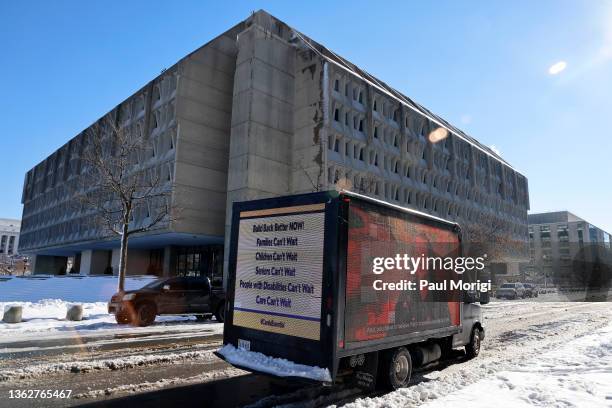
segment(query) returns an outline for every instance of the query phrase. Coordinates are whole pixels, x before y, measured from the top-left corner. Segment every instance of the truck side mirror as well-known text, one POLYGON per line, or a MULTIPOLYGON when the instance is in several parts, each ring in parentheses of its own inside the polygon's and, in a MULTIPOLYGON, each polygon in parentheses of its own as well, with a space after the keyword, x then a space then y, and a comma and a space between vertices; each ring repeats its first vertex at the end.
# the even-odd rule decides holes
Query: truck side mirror
POLYGON ((486 292, 480 292, 480 301, 479 299, 480 304, 488 304, 490 301, 490 292, 488 291, 484 291, 486 292))
POLYGON ((464 291, 463 294, 463 299, 464 303, 473 303, 477 301, 476 298, 475 292, 469 291, 464 291))

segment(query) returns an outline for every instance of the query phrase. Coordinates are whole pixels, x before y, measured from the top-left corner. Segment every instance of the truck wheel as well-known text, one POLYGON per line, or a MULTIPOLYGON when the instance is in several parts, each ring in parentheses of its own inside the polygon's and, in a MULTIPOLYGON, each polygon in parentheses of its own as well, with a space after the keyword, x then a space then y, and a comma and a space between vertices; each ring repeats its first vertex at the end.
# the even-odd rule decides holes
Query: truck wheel
POLYGON ((470 338, 470 342, 465 346, 466 354, 470 359, 478 356, 480 351, 481 343, 480 334, 480 330, 476 327, 474 327, 471 334, 470 338))
POLYGON ((139 304, 136 308, 135 313, 135 317, 133 321, 134 324, 141 327, 148 326, 154 322, 156 315, 155 305, 149 302, 139 304))
POLYGON ((212 317, 209 315, 196 315, 196 320, 199 322, 203 322, 208 320, 212 317))
POLYGON ((215 315, 217 322, 222 323, 224 322, 225 312, 225 302, 223 301, 224 302, 220 302, 216 310, 215 315))
POLYGON ((400 347, 384 354, 381 366, 381 380, 384 387, 391 390, 395 390, 407 386, 410 380, 412 368, 412 362, 410 354, 405 347, 400 347))
POLYGON ((126 313, 117 313, 115 316, 116 322, 119 324, 126 324, 130 323, 130 319, 128 314, 126 313))

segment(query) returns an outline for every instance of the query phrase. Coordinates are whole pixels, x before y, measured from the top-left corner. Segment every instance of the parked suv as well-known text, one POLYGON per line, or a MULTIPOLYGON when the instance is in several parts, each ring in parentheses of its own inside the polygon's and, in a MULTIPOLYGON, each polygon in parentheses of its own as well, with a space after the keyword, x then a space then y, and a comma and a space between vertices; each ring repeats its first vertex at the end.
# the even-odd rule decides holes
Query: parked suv
POLYGON ((140 289, 120 292, 113 295, 108 305, 109 313, 115 314, 116 320, 120 324, 131 323, 138 326, 146 326, 152 324, 157 315, 169 314, 174 315, 195 315, 198 320, 205 320, 214 314, 218 322, 224 322, 225 295, 221 287, 213 287, 208 278, 198 277, 173 277, 155 280, 140 289))
POLYGON ((505 283, 500 286, 496 292, 496 297, 499 298, 515 299, 520 298, 525 298, 525 289, 522 283, 505 283))
POLYGON ((538 289, 534 284, 526 283, 524 285, 523 283, 525 290, 525 296, 528 297, 532 298, 534 297, 538 297, 538 289))

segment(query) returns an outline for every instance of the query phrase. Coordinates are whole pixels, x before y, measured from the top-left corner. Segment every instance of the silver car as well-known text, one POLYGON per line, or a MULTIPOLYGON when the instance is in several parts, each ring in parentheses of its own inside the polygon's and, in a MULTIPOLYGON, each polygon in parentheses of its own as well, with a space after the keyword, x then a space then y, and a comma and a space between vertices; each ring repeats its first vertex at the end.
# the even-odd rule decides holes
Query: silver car
POLYGON ((525 298, 525 288, 522 283, 506 283, 501 285, 496 292, 496 297, 499 298, 514 299, 521 298, 525 298))

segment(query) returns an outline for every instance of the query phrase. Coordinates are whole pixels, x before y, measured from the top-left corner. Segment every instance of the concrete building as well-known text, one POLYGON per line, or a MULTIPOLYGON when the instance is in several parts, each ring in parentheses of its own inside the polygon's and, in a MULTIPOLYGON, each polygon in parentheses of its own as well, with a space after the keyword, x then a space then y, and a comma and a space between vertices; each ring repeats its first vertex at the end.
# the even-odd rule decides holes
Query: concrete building
MULTIPOLYGON (((222 269, 220 259, 224 241, 227 245, 231 205, 235 201, 340 188, 355 190, 388 201, 475 226, 485 218, 497 220, 511 239, 527 242, 527 211, 529 207, 527 179, 490 149, 393 88, 265 12, 260 11, 181 60, 113 109, 125 119, 126 126, 148 133, 159 142, 160 153, 150 160, 164 172, 173 191, 172 204, 183 209, 182 219, 132 239, 128 265, 129 274, 151 272, 162 274, 204 273, 218 275, 222 269)), ((118 239, 99 235, 88 223, 87 214, 67 209, 70 196, 64 186, 79 176, 79 155, 83 140, 80 134, 27 173, 24 185, 22 251, 35 255, 34 272, 47 272, 64 268, 70 256, 80 273, 101 273, 117 265, 118 239)))
POLYGON ((558 211, 545 213, 529 214, 528 218, 529 224, 530 262, 522 266, 525 277, 539 283, 544 283, 544 278, 549 284, 569 282, 573 280, 571 275, 576 273, 574 263, 579 258, 587 257, 587 261, 603 249, 611 251, 611 235, 605 231, 568 211, 558 211))
POLYGON ((21 221, 14 219, 8 219, 0 218, 0 256, 9 256, 18 254, 18 249, 20 233, 21 221))

